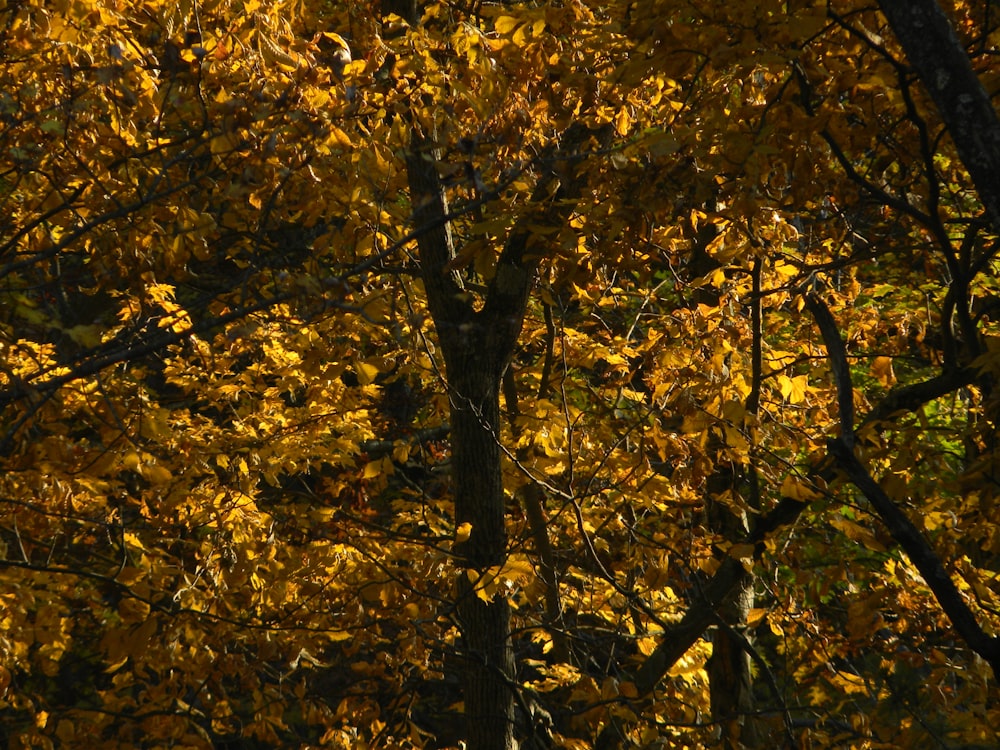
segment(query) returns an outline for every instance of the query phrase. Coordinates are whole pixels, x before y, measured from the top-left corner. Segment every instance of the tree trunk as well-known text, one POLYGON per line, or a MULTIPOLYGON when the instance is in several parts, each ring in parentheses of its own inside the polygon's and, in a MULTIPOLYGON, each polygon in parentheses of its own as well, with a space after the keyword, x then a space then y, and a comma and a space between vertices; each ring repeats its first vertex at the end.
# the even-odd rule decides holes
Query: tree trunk
POLYGON ((467 750, 516 750, 514 735, 515 671, 510 632, 510 608, 502 592, 486 600, 480 597, 473 582, 485 571, 506 561, 507 542, 499 428, 501 383, 521 330, 539 259, 527 249, 539 226, 561 227, 571 213, 572 199, 579 196, 580 181, 569 176, 590 140, 610 140, 610 126, 596 131, 572 124, 546 156, 552 160, 540 177, 534 195, 537 209, 518 221, 500 253, 480 310, 475 310, 465 295, 461 278, 450 264, 456 256, 445 191, 437 171, 440 149, 435 133, 423 133, 415 123, 406 162, 415 239, 418 245, 422 280, 445 362, 449 399, 456 527, 471 524, 470 538, 455 545, 456 562, 462 569, 456 587, 456 608, 462 633, 461 680, 464 689, 467 750), (562 166, 565 178, 552 196, 550 187, 557 178, 557 166, 562 166))
MULTIPOLYGON (((711 713, 722 747, 733 750, 756 744, 754 726, 747 718, 753 710, 752 677, 749 654, 746 649, 746 639, 739 634, 754 603, 754 575, 746 575, 735 581, 732 589, 718 605, 715 614, 716 628, 712 637, 712 655, 707 665, 709 680, 711 713)), ((706 486, 706 524, 710 531, 733 545, 746 539, 751 529, 749 519, 736 505, 731 507, 715 499, 723 497, 740 498, 744 506, 759 507, 759 494, 754 467, 737 465, 728 461, 723 437, 710 438, 709 450, 717 455, 717 464, 706 486)), ((752 388, 745 405, 748 414, 756 414, 759 404, 761 373, 760 264, 757 260, 752 275, 755 293, 751 317, 753 340, 751 356, 752 388)), ((718 231, 709 224, 696 234, 692 250, 692 263, 688 271, 692 280, 711 271, 718 263, 704 251, 718 231)), ((693 301, 715 308, 721 303, 717 290, 701 288, 694 293, 693 301)))
POLYGON ((415 134, 406 162, 424 287, 444 358, 450 404, 452 463, 456 528, 467 522, 472 528, 468 540, 455 545, 456 562, 462 569, 456 584, 456 607, 462 638, 459 660, 465 705, 466 750, 514 750, 515 669, 510 633, 510 608, 502 593, 486 601, 478 595, 474 583, 481 573, 506 561, 507 543, 499 429, 501 381, 522 324, 532 272, 513 262, 511 274, 523 280, 511 299, 491 288, 485 308, 476 313, 463 294, 461 278, 448 265, 456 255, 448 217, 447 200, 434 163, 439 154, 434 140, 415 134))
MULTIPOLYGON (((501 454, 498 440, 500 375, 479 342, 470 340, 466 342, 452 342, 444 347, 451 401, 452 453, 456 524, 470 523, 472 528, 468 541, 456 546, 459 564, 469 570, 478 572, 503 563, 506 557, 505 504, 501 473, 501 454)), ((457 589, 457 609, 462 632, 462 653, 467 748, 481 750, 506 750, 515 747, 513 735, 514 703, 514 659, 510 639, 510 608, 502 594, 486 602, 478 596, 467 573, 459 574, 457 589)))
MULTIPOLYGON (((752 684, 749 654, 733 630, 720 628, 715 632, 712 643, 713 650, 707 666, 710 683, 710 700, 712 719, 716 723, 722 747, 728 750, 737 750, 743 747, 757 747, 755 725, 750 717, 753 710, 752 684)), ((721 619, 735 627, 745 624, 747 614, 753 603, 753 579, 749 576, 718 612, 721 619)))
POLYGON ((976 75, 967 53, 944 12, 935 0, 879 0, 879 5, 905 52, 908 60, 929 92, 951 136, 961 160, 968 171, 995 231, 1000 231, 1000 122, 989 95, 976 75))
MULTIPOLYGON (((748 574, 738 583, 716 611, 719 623, 712 638, 712 655, 707 665, 710 687, 710 700, 712 719, 716 724, 723 747, 727 750, 754 746, 754 728, 747 718, 753 710, 752 681, 750 656, 745 647, 745 640, 736 632, 745 625, 749 611, 754 604, 754 577, 748 574)), ((749 529, 744 518, 737 517, 733 510, 708 499, 708 520, 710 529, 735 544, 746 538, 749 529)), ((729 489, 734 495, 741 492, 740 481, 742 473, 733 468, 719 467, 710 481, 710 491, 721 493, 729 489)))
POLYGON ((455 546, 456 562, 462 569, 456 584, 456 607, 462 638, 459 660, 465 705, 467 750, 513 750, 514 686, 514 663, 510 635, 510 608, 502 594, 486 601, 478 596, 473 582, 484 570, 503 563, 506 557, 505 502, 502 482, 499 437, 499 397, 501 380, 516 334, 497 340, 497 329, 486 315, 474 312, 462 295, 461 280, 447 267, 455 252, 447 215, 447 202, 434 165, 435 143, 417 136, 406 160, 425 289, 444 358, 450 404, 452 463, 456 528, 468 522, 472 529, 468 540, 455 546))

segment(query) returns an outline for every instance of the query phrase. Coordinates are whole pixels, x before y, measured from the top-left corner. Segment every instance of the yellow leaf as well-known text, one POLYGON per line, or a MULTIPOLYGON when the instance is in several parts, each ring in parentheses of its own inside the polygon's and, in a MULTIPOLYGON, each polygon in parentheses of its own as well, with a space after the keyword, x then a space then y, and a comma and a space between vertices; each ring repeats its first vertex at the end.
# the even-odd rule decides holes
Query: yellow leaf
POLYGON ((819 494, 808 486, 805 482, 791 474, 787 474, 783 481, 780 492, 785 497, 802 502, 809 502, 818 498, 819 494))
POLYGON ((869 692, 868 688, 865 681, 861 676, 843 672, 839 672, 826 679, 846 694, 865 694, 869 692))
POLYGON ((320 32, 314 41, 323 40, 334 44, 345 49, 349 49, 349 45, 343 37, 338 34, 331 32, 320 32))
POLYGON ((104 669, 104 674, 112 674, 120 670, 127 662, 130 656, 126 655, 121 657, 114 661, 114 662, 104 669))
POLYGON ((359 362, 357 365, 357 373, 358 379, 361 385, 368 385, 372 383, 380 373, 379 368, 366 362, 359 362))
POLYGON ((140 473, 152 484, 162 484, 168 482, 172 477, 171 472, 165 467, 154 464, 147 464, 141 467, 140 473))
POLYGON ((741 560, 753 559, 755 551, 755 545, 751 544, 735 544, 728 551, 729 556, 741 560))
POLYGON ((959 521, 953 512, 928 511, 923 516, 923 525, 926 530, 931 531, 939 529, 945 529, 954 528, 959 521))
POLYGON ((467 541, 471 534, 472 524, 468 522, 464 522, 457 527, 455 534, 455 541, 459 543, 467 541))
POLYGON ((873 550, 882 552, 886 551, 885 546, 877 539, 872 530, 867 527, 838 514, 834 514, 830 519, 830 525, 843 533, 847 538, 860 543, 867 548, 873 550))
POLYGON ((710 576, 715 574, 720 566, 720 563, 718 559, 714 557, 702 557, 696 562, 700 570, 710 576))
POLYGON ((337 512, 336 508, 325 507, 323 508, 315 508, 310 510, 309 513, 310 518, 315 521, 321 523, 327 523, 331 521, 337 512))
POLYGON ((88 347, 95 346, 101 342, 104 327, 99 325, 77 325, 66 330, 65 333, 73 340, 78 343, 88 347))
POLYGON ((534 567, 531 561, 525 555, 511 555, 504 564, 499 574, 504 580, 522 582, 530 579, 534 574, 534 567))
POLYGON ((228 135, 223 134, 213 137, 210 142, 210 150, 212 154, 217 155, 226 154, 234 150, 234 144, 228 135))
POLYGON ((494 23, 494 28, 497 33, 502 34, 506 34, 512 31, 518 24, 518 20, 510 16, 498 16, 494 23))
POLYGON ((377 459, 367 463, 363 471, 363 479, 370 479, 379 476, 382 472, 382 459, 377 459))
POLYGON ((638 692, 634 682, 621 682, 618 686, 618 694, 625 698, 638 698, 638 692))
POLYGON ((345 149, 353 148, 353 144, 348 135, 343 131, 335 126, 331 126, 328 140, 328 144, 332 145, 334 144, 345 149))
POLYGON ((804 401, 808 384, 808 376, 804 375, 793 377, 782 375, 778 378, 779 387, 782 395, 789 403, 794 404, 804 401))
POLYGON ((615 117, 615 125, 618 135, 625 137, 628 135, 632 121, 624 107, 618 111, 615 117))
POLYGON ((871 369, 872 373, 883 387, 889 387, 895 383, 896 379, 893 370, 893 361, 891 357, 885 356, 875 357, 872 363, 871 369))
POLYGON ((775 271, 780 275, 786 277, 792 277, 797 275, 799 271, 795 266, 779 260, 775 265, 775 271))
POLYGON ((410 447, 408 444, 400 442, 393 446, 393 460, 399 463, 406 463, 410 454, 410 447))
POLYGON ((754 627, 760 623, 765 617, 767 613, 767 610, 762 608, 752 608, 747 612, 745 625, 749 627, 754 627))

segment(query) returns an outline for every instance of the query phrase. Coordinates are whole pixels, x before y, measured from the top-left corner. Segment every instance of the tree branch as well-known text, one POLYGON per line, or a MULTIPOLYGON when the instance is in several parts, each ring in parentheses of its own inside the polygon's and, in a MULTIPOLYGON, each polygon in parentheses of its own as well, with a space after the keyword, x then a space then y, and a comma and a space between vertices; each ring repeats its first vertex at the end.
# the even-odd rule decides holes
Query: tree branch
POLYGON ((579 123, 573 123, 563 133, 558 146, 551 155, 547 173, 540 179, 533 192, 532 201, 539 208, 521 219, 510 234, 498 259, 494 276, 490 281, 484 305, 478 317, 485 332, 503 350, 512 351, 520 331, 528 296, 532 287, 541 253, 533 251, 532 242, 538 235, 538 227, 562 228, 582 192, 584 179, 576 173, 577 164, 593 153, 585 148, 589 142, 596 141, 599 147, 607 146, 613 131, 608 126, 597 129, 591 129, 579 123))
POLYGON ((886 420, 893 414, 904 411, 911 412, 922 405, 975 382, 976 374, 972 368, 964 367, 945 371, 927 380, 895 388, 888 393, 864 418, 858 429, 886 420))
MULTIPOLYGON (((750 575, 741 561, 728 556, 706 585, 701 588, 699 598, 692 603, 680 622, 666 629, 662 634, 658 645, 642 664, 636 674, 635 683, 639 696, 647 696, 678 661, 716 620, 716 610, 750 575)), ((767 514, 758 519, 751 534, 747 537, 746 542, 755 545, 755 559, 759 558, 764 550, 763 542, 772 532, 796 520, 808 504, 789 498, 784 498, 767 514)))
POLYGON ((826 304, 817 296, 812 293, 805 295, 805 301, 816 321, 825 344, 838 395, 840 433, 845 445, 852 449, 854 444, 854 412, 853 391, 845 344, 839 333, 836 322, 826 304))
POLYGON ((922 576, 958 633, 968 646, 990 664, 996 678, 1000 679, 1000 639, 985 633, 942 565, 940 559, 916 527, 888 496, 850 449, 840 439, 830 441, 830 452, 836 460, 839 467, 868 500, 886 526, 893 538, 902 548, 922 576))
MULTIPOLYGON (((833 371, 840 407, 840 437, 828 441, 828 451, 849 480, 861 491, 879 516, 895 541, 900 546, 923 577, 958 633, 968 646, 990 664, 995 676, 1000 677, 1000 640, 985 633, 944 568, 938 556, 913 523, 882 489, 854 453, 853 392, 844 344, 828 306, 816 296, 811 294, 805 299, 821 331, 833 371)), ((926 393, 927 384, 919 384, 924 388, 911 393, 926 393)))
MULTIPOLYGON (((472 306, 464 299, 461 282, 455 271, 447 269, 455 254, 450 221, 444 220, 449 214, 446 195, 434 162, 436 148, 429 138, 414 132, 406 158, 407 173, 412 207, 412 223, 415 228, 421 266, 421 275, 434 319, 440 323, 445 322, 456 327, 472 316, 472 306)), ((447 336, 447 332, 439 331, 439 335, 447 336)))

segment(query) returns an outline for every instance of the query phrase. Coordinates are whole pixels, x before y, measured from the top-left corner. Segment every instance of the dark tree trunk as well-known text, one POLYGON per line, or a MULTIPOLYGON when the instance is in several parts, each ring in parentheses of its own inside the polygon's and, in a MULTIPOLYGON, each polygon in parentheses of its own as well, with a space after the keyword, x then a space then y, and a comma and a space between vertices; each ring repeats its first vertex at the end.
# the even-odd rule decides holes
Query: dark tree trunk
POLYGON ((987 92, 973 70, 969 57, 947 17, 935 0, 879 0, 879 5, 905 52, 910 63, 929 92, 951 136, 961 160, 970 174, 995 231, 1000 231, 1000 121, 987 92))
POLYGON ((499 397, 502 375, 520 327, 524 304, 513 318, 505 338, 484 312, 475 313, 462 294, 461 280, 447 265, 455 255, 445 196, 432 159, 437 154, 433 141, 415 136, 407 165, 424 284, 444 358, 450 409, 453 483, 456 527, 471 523, 470 537, 455 547, 456 561, 463 570, 456 583, 456 607, 462 638, 459 660, 465 705, 466 747, 470 750, 513 750, 514 688, 514 662, 510 636, 510 609, 502 595, 484 602, 477 594, 473 579, 490 567, 502 564, 506 558, 505 501, 502 482, 499 437, 499 397))
MULTIPOLYGON (((444 346, 451 403, 452 453, 456 524, 471 523, 472 531, 468 540, 455 548, 460 562, 468 571, 481 571, 504 562, 506 556, 505 505, 501 474, 501 455, 498 439, 500 374, 481 348, 484 342, 471 340, 444 346)), ((457 586, 457 610, 462 632, 463 683, 465 699, 467 747, 488 750, 506 750, 513 747, 514 661, 510 638, 510 609, 504 596, 485 601, 478 597, 468 576, 460 573, 457 586)))
MULTIPOLYGON (((712 639, 712 655, 707 665, 710 688, 710 700, 712 719, 719 731, 723 748, 755 747, 755 729, 750 718, 753 708, 751 661, 744 639, 737 634, 746 624, 748 614, 754 603, 754 577, 748 574, 735 585, 733 590, 717 609, 718 625, 712 639)), ((712 530, 735 544, 746 538, 748 529, 744 519, 736 517, 732 511, 709 500, 709 523, 712 530)), ((735 492, 741 491, 736 478, 737 472, 725 469, 717 469, 714 481, 735 492)))
POLYGON ((414 126, 406 162, 414 228, 427 300, 444 356, 449 399, 456 527, 470 523, 470 538, 455 546, 456 562, 462 569, 456 585, 456 609, 463 637, 460 658, 465 704, 467 750, 514 750, 515 669, 510 632, 510 607, 502 593, 486 600, 478 595, 473 581, 490 567, 502 565, 506 558, 505 498, 502 481, 499 398, 502 380, 518 339, 539 259, 527 251, 538 226, 562 226, 570 214, 573 199, 579 195, 580 182, 570 176, 592 138, 609 140, 611 128, 595 133, 580 125, 569 126, 561 142, 539 158, 541 171, 535 193, 537 209, 516 224, 501 251, 481 309, 475 311, 451 262, 456 256, 446 195, 435 165, 441 154, 435 135, 414 126), (560 171, 565 176, 553 197, 550 188, 560 171))

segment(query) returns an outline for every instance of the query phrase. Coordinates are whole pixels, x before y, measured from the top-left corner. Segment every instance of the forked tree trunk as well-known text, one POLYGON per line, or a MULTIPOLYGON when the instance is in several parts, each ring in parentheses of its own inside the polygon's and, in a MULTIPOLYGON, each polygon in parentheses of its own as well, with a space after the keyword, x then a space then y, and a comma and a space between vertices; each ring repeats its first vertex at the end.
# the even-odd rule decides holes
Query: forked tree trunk
POLYGON ((456 584, 456 609, 462 638, 458 660, 465 707, 467 750, 514 750, 514 664, 510 634, 510 607, 502 594, 488 599, 478 597, 474 581, 490 567, 502 564, 506 558, 505 501, 503 490, 499 433, 499 396, 502 377, 523 317, 524 302, 504 321, 507 331, 486 310, 475 312, 462 295, 461 279, 447 266, 456 253, 447 217, 447 202, 434 165, 437 145, 431 140, 415 134, 407 166, 424 285, 444 359, 450 410, 453 484, 456 528, 466 523, 472 525, 469 538, 455 546, 456 563, 461 569, 456 584))
POLYGON ((503 564, 506 558, 505 499, 502 481, 499 398, 502 380, 518 339, 538 263, 537 250, 529 255, 528 248, 540 226, 561 227, 567 220, 581 184, 574 170, 592 139, 608 141, 613 131, 609 126, 594 132, 581 125, 570 125, 559 142, 539 156, 539 176, 531 211, 517 222, 499 254, 480 309, 474 309, 452 264, 456 254, 446 194, 436 168, 441 155, 437 134, 424 132, 414 117, 406 163, 414 229, 427 301, 444 357, 449 398, 456 529, 466 522, 472 526, 469 538, 455 546, 456 564, 461 568, 456 585, 456 610, 461 628, 460 679, 464 693, 467 750, 517 750, 514 737, 515 669, 510 630, 510 607, 502 591, 494 597, 479 597, 474 581, 491 567, 503 564), (552 194, 558 173, 563 177, 552 194))
MULTIPOLYGON (((452 471, 456 527, 471 523, 470 537, 455 547, 456 561, 461 569, 456 582, 456 608, 462 640, 458 657, 464 700, 466 749, 471 750, 517 750, 514 735, 514 661, 510 632, 510 607, 504 595, 483 601, 477 594, 472 578, 492 566, 502 564, 506 557, 505 507, 499 441, 499 396, 502 377, 520 329, 527 297, 527 287, 506 313, 501 327, 494 316, 475 312, 462 295, 462 278, 448 266, 456 254, 448 216, 448 202, 434 162, 440 155, 435 133, 423 133, 415 123, 406 162, 415 231, 427 300, 444 357, 450 408, 452 471)), ((416 26, 420 16, 415 0, 382 0, 383 13, 396 13, 416 26)))

